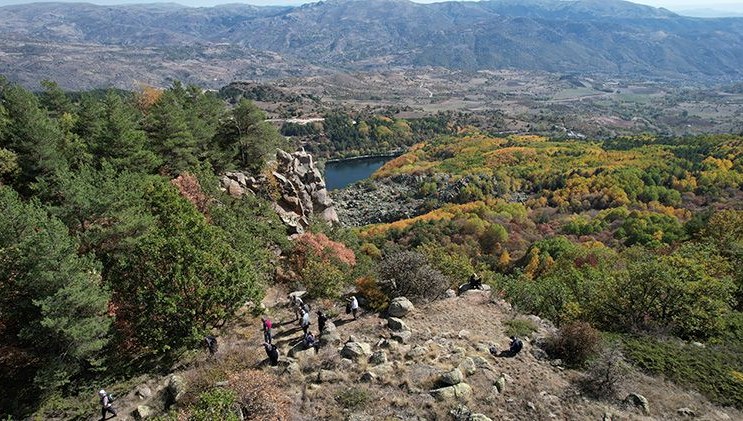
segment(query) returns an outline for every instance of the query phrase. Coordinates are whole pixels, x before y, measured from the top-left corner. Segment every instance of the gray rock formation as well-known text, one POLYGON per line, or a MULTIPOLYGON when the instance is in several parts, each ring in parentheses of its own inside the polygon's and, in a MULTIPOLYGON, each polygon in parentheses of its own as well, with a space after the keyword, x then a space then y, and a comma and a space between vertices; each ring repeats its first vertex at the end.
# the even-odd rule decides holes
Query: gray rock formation
POLYGON ((454 369, 449 371, 441 374, 439 378, 439 382, 444 385, 451 386, 458 384, 462 382, 463 378, 462 372, 458 369, 454 369))
POLYGON ((289 227, 291 234, 302 234, 310 224, 311 219, 315 216, 331 224, 338 224, 338 218, 333 201, 330 197, 326 188, 325 182, 311 155, 303 150, 290 154, 278 149, 275 169, 271 174, 274 180, 269 180, 264 176, 251 177, 241 172, 226 172, 221 179, 222 189, 234 196, 240 196, 248 192, 274 200, 273 205, 281 220, 289 227))
POLYGON ((401 319, 394 317, 389 317, 388 320, 388 325, 389 329, 396 331, 402 331, 409 330, 409 329, 405 323, 401 319))
POLYGON ((371 348, 369 344, 358 342, 352 341, 348 341, 344 346, 340 353, 342 357, 357 361, 364 359, 371 354, 371 348))
POLYGON ((445 401, 462 400, 469 399, 472 395, 472 390, 471 386, 466 383, 458 383, 458 384, 437 389, 431 390, 429 393, 438 401, 445 401))
POLYGON ((389 306, 388 313, 390 316, 399 318, 404 316, 414 309, 412 302, 405 297, 397 297, 392 300, 389 306))
POLYGON ((632 405, 638 408, 642 413, 642 414, 647 416, 650 415, 649 403, 647 399, 642 395, 635 393, 631 393, 624 399, 624 403, 627 404, 632 405))

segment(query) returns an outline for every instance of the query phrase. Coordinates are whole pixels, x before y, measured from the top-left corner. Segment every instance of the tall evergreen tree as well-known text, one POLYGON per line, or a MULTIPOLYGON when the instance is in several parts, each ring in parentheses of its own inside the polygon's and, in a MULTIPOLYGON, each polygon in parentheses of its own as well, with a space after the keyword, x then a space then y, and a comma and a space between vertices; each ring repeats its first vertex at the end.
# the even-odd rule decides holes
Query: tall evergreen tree
POLYGON ((174 175, 193 167, 198 164, 197 142, 192 133, 188 123, 188 116, 183 107, 183 96, 182 89, 171 89, 166 91, 150 110, 145 123, 148 134, 156 151, 160 154, 164 162, 164 169, 169 173, 174 175))
POLYGON ((96 364, 96 355, 107 343, 111 318, 106 314, 110 293, 101 284, 100 267, 90 256, 78 256, 78 246, 62 222, 50 216, 36 203, 24 204, 16 193, 7 186, 0 188, 0 256, 0 336, 5 345, 4 358, 0 358, 3 373, 1 382, 11 382, 13 387, 4 388, 2 400, 11 399, 13 405, 22 405, 22 394, 29 391, 23 387, 32 384, 37 388, 37 393, 51 392, 72 381, 77 374, 96 364))

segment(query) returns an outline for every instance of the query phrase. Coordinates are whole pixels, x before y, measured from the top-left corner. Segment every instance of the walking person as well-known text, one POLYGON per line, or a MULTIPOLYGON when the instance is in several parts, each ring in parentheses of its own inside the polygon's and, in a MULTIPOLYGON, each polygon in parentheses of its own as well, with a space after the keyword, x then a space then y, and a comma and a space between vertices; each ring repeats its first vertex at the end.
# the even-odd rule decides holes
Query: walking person
POLYGON ((216 337, 212 336, 213 335, 209 335, 205 337, 205 342, 206 346, 210 353, 210 356, 213 356, 218 350, 218 345, 216 337))
POLYGON ((302 311, 300 325, 302 329, 304 334, 306 335, 311 323, 309 313, 302 311))
POLYGON ((357 318, 357 313, 359 308, 359 304, 358 301, 355 296, 351 296, 349 299, 349 307, 353 316, 353 319, 356 320, 357 318))
POLYGON ((264 348, 267 355, 269 359, 269 364, 272 366, 278 366, 279 354, 277 347, 274 344, 264 343, 264 348))
POLYGON ((110 413, 115 417, 118 415, 112 405, 113 400, 109 394, 103 389, 98 392, 99 396, 101 405, 101 421, 107 420, 107 414, 110 413))
POLYGON ((270 319, 266 317, 267 318, 261 318, 262 323, 262 327, 264 336, 264 342, 271 343, 272 343, 272 323, 270 319))
POLYGON ((328 319, 324 312, 320 311, 317 311, 318 323, 319 335, 322 335, 324 331, 326 323, 328 319))

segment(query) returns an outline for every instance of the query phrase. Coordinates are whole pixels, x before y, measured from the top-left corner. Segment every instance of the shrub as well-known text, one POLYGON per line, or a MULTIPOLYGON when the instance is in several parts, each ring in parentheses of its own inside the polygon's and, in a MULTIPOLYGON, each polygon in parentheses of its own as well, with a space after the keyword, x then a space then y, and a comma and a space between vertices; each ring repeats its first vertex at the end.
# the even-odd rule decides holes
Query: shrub
POLYGON ((432 267, 424 255, 414 251, 404 251, 388 255, 381 263, 379 268, 380 280, 380 288, 390 297, 404 296, 412 300, 430 300, 439 297, 449 288, 450 282, 442 273, 432 267))
POLYGON ((585 364, 589 358, 595 355, 599 349, 601 339, 599 331, 586 322, 574 322, 564 326, 554 335, 547 341, 547 352, 557 358, 561 358, 568 366, 577 366, 585 364))
POLYGON ((245 419, 260 421, 280 421, 289 420, 289 400, 278 385, 276 378, 267 373, 257 370, 248 370, 231 375, 229 379, 230 388, 236 393, 236 400, 239 404, 245 419))
POLYGON ((235 421, 239 420, 236 409, 236 395, 234 391, 228 389, 216 388, 203 393, 199 397, 194 409, 189 419, 193 421, 206 421, 218 419, 226 421, 235 421))
POLYGON ((335 399, 340 405, 347 409, 358 409, 364 407, 369 402, 371 398, 369 390, 362 388, 351 387, 351 388, 346 389, 338 394, 335 399))
POLYGON ((505 334, 508 336, 526 337, 530 335, 537 330, 537 325, 532 320, 526 319, 513 319, 505 322, 506 328, 505 334))
POLYGON ((362 277, 357 279, 355 283, 358 294, 366 300, 366 306, 376 311, 380 311, 388 307, 389 303, 389 299, 379 287, 374 279, 370 277, 362 277))
POLYGON ((629 368, 618 346, 614 345, 604 349, 594 361, 592 361, 587 370, 585 376, 578 381, 578 385, 583 393, 597 399, 610 399, 615 397, 623 379, 629 370, 629 368))

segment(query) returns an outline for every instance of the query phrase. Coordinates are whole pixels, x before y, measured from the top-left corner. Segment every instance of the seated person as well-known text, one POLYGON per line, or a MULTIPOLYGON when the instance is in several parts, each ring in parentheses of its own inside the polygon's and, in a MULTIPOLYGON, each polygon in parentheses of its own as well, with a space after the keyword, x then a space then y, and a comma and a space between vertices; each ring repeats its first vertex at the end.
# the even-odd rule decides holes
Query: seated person
POLYGON ((482 289, 482 281, 480 277, 475 273, 474 273, 470 276, 469 281, 469 288, 472 289, 482 289))
POLYGON ((511 341, 509 349, 509 353, 512 357, 516 355, 522 350, 523 346, 523 342, 518 338, 514 336, 510 336, 511 341))
POLYGON ((304 347, 305 349, 309 349, 315 347, 317 350, 318 343, 314 337, 311 332, 307 332, 307 333, 304 337, 303 341, 304 347))

